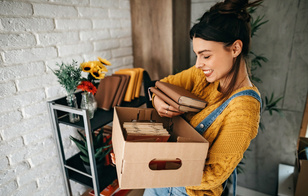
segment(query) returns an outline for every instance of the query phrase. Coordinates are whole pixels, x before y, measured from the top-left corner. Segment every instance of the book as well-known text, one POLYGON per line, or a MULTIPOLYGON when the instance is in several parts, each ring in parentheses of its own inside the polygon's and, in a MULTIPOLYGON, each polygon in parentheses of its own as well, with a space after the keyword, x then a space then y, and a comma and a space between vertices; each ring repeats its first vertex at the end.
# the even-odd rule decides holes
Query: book
POLYGON ((130 68, 126 69, 121 69, 115 72, 115 74, 125 74, 130 76, 130 80, 124 97, 124 101, 129 102, 132 100, 136 99, 134 98, 139 98, 140 94, 141 86, 142 86, 143 74, 144 69, 142 68, 130 68))
POLYGON ((164 93, 160 90, 154 87, 150 87, 150 91, 155 94, 155 95, 159 97, 168 104, 180 111, 185 112, 199 112, 201 109, 191 107, 182 105, 179 104, 169 97, 164 93))
POLYGON ((140 92, 142 84, 143 77, 143 73, 144 69, 142 68, 133 68, 139 72, 137 81, 136 85, 135 98, 139 98, 140 96, 140 92))
POLYGON ((133 69, 122 69, 117 71, 116 70, 115 74, 125 74, 130 76, 130 79, 128 84, 127 89, 124 96, 124 101, 129 102, 131 102, 135 97, 136 86, 137 82, 138 71, 133 69))
POLYGON ((183 88, 169 83, 158 81, 155 84, 156 87, 163 92, 169 97, 173 100, 180 105, 182 105, 197 108, 202 109, 206 107, 207 103, 207 102, 198 97, 189 91, 183 88))
POLYGON ((146 122, 123 122, 123 127, 125 131, 125 137, 126 141, 145 142, 167 142, 170 136, 169 132, 164 128, 162 123, 146 122))
POLYGON ((108 111, 109 111, 112 105, 114 99, 116 95, 121 81, 121 77, 117 76, 108 76, 103 79, 101 79, 98 89, 95 95, 95 98, 97 102, 97 106, 102 109, 108 111))
POLYGON ((113 76, 117 76, 121 77, 121 81, 116 94, 111 107, 120 106, 124 98, 130 78, 130 76, 129 75, 121 74, 113 74, 113 76))

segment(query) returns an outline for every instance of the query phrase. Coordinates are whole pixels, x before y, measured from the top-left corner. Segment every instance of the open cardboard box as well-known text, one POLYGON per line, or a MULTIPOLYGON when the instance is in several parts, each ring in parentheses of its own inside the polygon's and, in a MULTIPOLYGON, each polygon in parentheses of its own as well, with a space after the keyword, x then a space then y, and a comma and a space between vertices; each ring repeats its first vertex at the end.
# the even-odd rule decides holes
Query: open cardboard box
POLYGON ((295 196, 307 196, 308 192, 308 160, 306 160, 302 159, 304 153, 302 150, 306 147, 308 147, 308 138, 303 138, 301 137, 299 141, 299 146, 296 155, 296 161, 294 169, 294 173, 295 191, 295 196))
POLYGON ((308 161, 306 157, 305 158, 303 149, 308 146, 308 140, 307 136, 308 126, 308 95, 307 93, 307 98, 301 126, 298 143, 297 142, 296 160, 294 170, 294 178, 295 196, 307 196, 308 194, 308 161))
POLYGON ((155 109, 134 108, 122 107, 115 107, 114 110, 113 129, 112 138, 113 148, 116 159, 116 166, 119 185, 120 189, 130 189, 149 188, 168 187, 189 186, 200 185, 201 183, 205 161, 209 145, 208 141, 204 138, 180 116, 175 117, 171 119, 167 118, 161 118, 157 113, 155 109), (141 121, 146 120, 151 120, 157 122, 162 122, 165 128, 170 129, 171 136, 168 142, 130 142, 125 140, 122 126, 124 122, 129 122, 133 120, 137 120, 141 121), (179 168, 175 169, 173 168, 165 170, 152 170, 149 166, 152 160, 165 160, 176 161, 180 160, 181 164, 179 168), (178 137, 186 138, 185 142, 177 142, 178 137))

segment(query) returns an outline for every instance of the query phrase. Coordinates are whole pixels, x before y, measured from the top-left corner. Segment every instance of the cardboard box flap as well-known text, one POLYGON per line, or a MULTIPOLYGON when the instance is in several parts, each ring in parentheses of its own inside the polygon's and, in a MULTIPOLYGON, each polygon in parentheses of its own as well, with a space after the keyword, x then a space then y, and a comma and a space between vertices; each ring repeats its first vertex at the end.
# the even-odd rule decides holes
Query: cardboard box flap
POLYGON ((171 133, 172 141, 176 141, 176 137, 179 136, 186 138, 189 138, 191 142, 198 142, 207 143, 209 142, 196 131, 192 132, 189 132, 186 130, 193 127, 185 121, 181 121, 180 119, 182 118, 172 118, 172 123, 178 126, 173 128, 173 132, 175 131, 174 129, 176 128, 176 134, 171 133))

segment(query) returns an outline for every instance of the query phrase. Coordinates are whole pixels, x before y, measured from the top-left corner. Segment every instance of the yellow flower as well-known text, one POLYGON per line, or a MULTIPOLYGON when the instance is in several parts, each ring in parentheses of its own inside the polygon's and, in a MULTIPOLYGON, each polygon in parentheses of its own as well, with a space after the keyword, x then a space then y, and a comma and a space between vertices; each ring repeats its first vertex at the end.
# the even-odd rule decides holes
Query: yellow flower
POLYGON ((98 79, 102 79, 105 77, 105 73, 107 72, 103 72, 100 68, 99 70, 97 67, 94 67, 91 72, 91 74, 94 78, 98 79))
POLYGON ((100 57, 98 57, 99 60, 102 64, 110 66, 108 65, 112 65, 111 64, 108 60, 104 59, 103 59, 100 57))
POLYGON ((101 62, 97 61, 96 60, 97 64, 96 62, 95 67, 99 69, 104 72, 108 72, 108 70, 101 62))
POLYGON ((91 71, 93 67, 93 63, 91 61, 87 62, 81 63, 80 67, 83 72, 91 72, 91 71))

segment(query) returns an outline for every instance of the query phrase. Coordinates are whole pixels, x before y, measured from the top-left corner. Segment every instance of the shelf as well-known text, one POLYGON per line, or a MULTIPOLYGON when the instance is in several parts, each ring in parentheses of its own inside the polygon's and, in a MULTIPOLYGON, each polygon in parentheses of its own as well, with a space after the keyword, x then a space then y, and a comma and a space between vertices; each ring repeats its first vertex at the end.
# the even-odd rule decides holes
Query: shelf
MULTIPOLYGON (((117 178, 116 168, 112 166, 105 166, 103 170, 99 171, 98 172, 99 183, 100 191, 101 191, 110 184, 117 178)), ((91 178, 80 173, 67 168, 68 172, 69 179, 89 187, 93 188, 93 183, 91 178)), ((76 169, 85 173, 86 173, 86 171, 82 164, 82 160, 80 158, 78 153, 70 158, 66 161, 66 165, 76 169)))
MULTIPOLYGON (((98 108, 94 115, 94 118, 90 119, 91 127, 92 130, 95 130, 102 127, 102 126, 107 124, 111 122, 113 118, 113 110, 107 111, 98 108)), ((59 118, 59 123, 60 123, 72 126, 79 129, 84 129, 84 123, 83 118, 84 117, 80 116, 80 120, 78 122, 74 123, 69 122, 69 118, 68 115, 62 116, 64 117, 59 118)))
MULTIPOLYGON (((98 108, 94 115, 94 118, 90 120, 92 130, 95 130, 113 121, 113 108, 108 111, 98 108)), ((80 120, 78 122, 74 123, 69 122, 69 118, 67 114, 59 118, 59 123, 60 123, 72 126, 79 129, 84 129, 84 125, 83 118, 84 117, 80 116, 80 120)), ((144 96, 141 96, 140 98, 132 100, 132 102, 123 102, 121 105, 121 107, 138 107, 145 103, 146 99, 144 96)), ((63 104, 63 98, 58 100, 57 99, 56 103, 63 104)))
MULTIPOLYGON (((51 116, 51 121, 53 125, 54 130, 57 137, 57 142, 61 157, 61 167, 65 169, 64 175, 65 179, 67 195, 72 195, 71 187, 69 179, 76 182, 92 188, 100 192, 117 178, 116 168, 112 166, 103 166, 103 169, 100 169, 95 172, 99 176, 95 176, 95 174, 89 175, 86 171, 84 167, 80 158, 80 153, 75 154, 70 159, 64 160, 65 158, 62 140, 61 139, 60 127, 58 125, 59 123, 74 127, 78 129, 84 129, 90 132, 98 129, 109 123, 113 121, 113 108, 108 111, 98 108, 94 114, 94 118, 89 120, 90 122, 87 126, 88 129, 86 129, 84 123, 84 119, 86 116, 84 112, 80 112, 80 109, 76 109, 67 107, 66 96, 55 100, 48 102, 49 113, 51 116), (73 123, 69 122, 69 112, 76 113, 81 116, 79 122, 73 123)), ((145 103, 146 103, 146 97, 142 96, 140 98, 136 99, 131 102, 123 102, 120 107, 139 107, 145 103)), ((81 99, 81 92, 75 93, 77 100, 77 104, 80 105, 81 99)), ((93 146, 92 141, 91 144, 93 146)))

